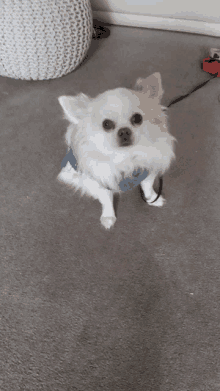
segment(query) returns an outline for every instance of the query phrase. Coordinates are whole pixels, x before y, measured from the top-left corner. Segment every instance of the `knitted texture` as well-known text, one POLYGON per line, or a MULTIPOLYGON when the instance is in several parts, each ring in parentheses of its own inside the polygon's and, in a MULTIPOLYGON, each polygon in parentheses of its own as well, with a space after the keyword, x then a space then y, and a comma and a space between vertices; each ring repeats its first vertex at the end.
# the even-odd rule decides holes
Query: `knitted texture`
POLYGON ((0 75, 17 79, 34 80, 52 79, 60 77, 72 71, 82 62, 91 43, 93 28, 93 21, 90 0, 1 0, 0 5, 0 75))

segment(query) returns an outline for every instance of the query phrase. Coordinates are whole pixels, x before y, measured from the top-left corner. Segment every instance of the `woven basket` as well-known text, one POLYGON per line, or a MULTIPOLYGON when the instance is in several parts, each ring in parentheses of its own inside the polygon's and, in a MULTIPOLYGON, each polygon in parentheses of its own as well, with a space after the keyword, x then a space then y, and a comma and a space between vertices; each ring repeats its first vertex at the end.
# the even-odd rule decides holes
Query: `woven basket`
POLYGON ((0 0, 0 75, 17 79, 32 80, 41 80, 58 78, 72 71, 82 62, 91 43, 93 28, 92 12, 91 7, 90 0, 0 0))

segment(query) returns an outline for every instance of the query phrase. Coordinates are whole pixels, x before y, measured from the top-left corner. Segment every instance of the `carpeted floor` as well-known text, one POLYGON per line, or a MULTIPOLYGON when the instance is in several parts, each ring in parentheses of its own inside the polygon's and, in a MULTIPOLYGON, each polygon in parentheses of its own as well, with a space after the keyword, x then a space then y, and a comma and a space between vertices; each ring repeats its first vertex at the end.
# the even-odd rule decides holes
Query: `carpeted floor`
POLYGON ((82 199, 56 180, 66 149, 63 138, 66 128, 57 96, 82 92, 93 96, 107 89, 121 86, 130 87, 137 77, 145 77, 156 71, 161 71, 165 93, 162 104, 168 105, 171 100, 186 93, 210 77, 199 66, 209 47, 220 47, 220 39, 216 38, 172 32, 111 26, 109 38, 93 41, 86 60, 76 71, 60 79, 48 81, 21 81, 0 77, 0 154, 1 266, 0 275, 1 303, 0 338, 1 350, 0 391, 11 391, 220 391, 220 199, 220 103, 218 99, 220 92, 220 79, 216 78, 184 100, 170 107, 170 131, 178 139, 176 163, 164 179, 164 192, 168 203, 161 209, 147 207, 141 198, 138 187, 121 197, 117 210, 118 220, 112 232, 104 231, 99 222, 101 207, 98 202, 87 198, 82 199))

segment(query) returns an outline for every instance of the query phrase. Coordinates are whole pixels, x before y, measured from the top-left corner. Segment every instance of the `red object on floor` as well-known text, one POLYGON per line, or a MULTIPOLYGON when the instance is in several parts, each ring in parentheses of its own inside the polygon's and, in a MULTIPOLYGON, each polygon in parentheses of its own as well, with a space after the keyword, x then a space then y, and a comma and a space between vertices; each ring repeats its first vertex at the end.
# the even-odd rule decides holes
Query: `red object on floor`
POLYGON ((203 59, 203 69, 204 71, 214 75, 216 75, 217 73, 217 77, 220 77, 220 61, 216 61, 216 60, 210 57, 203 59))

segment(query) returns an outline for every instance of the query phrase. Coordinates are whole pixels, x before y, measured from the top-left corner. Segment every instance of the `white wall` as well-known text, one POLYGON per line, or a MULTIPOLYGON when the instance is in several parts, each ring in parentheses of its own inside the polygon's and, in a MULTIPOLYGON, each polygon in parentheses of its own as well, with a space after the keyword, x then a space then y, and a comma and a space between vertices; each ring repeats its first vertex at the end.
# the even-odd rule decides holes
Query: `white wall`
POLYGON ((91 0, 93 10, 98 11, 109 11, 113 12, 137 14, 155 16, 159 16, 169 18, 183 19, 213 23, 220 23, 220 0, 150 0, 91 0))

